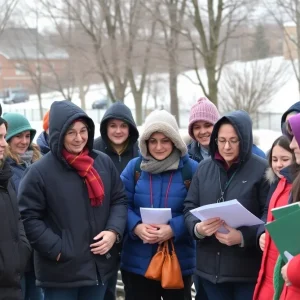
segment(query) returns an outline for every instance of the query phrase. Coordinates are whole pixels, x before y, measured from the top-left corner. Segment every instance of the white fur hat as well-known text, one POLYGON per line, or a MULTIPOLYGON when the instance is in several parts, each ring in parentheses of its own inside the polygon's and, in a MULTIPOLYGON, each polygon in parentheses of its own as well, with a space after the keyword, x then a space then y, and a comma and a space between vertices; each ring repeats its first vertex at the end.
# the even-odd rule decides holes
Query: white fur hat
POLYGON ((168 137, 173 143, 177 149, 181 152, 181 156, 186 155, 187 151, 187 147, 180 134, 178 126, 175 117, 165 110, 155 110, 149 114, 145 121, 143 133, 140 137, 139 144, 140 150, 143 157, 147 157, 148 153, 146 141, 148 140, 153 133, 158 132, 162 133, 168 137))

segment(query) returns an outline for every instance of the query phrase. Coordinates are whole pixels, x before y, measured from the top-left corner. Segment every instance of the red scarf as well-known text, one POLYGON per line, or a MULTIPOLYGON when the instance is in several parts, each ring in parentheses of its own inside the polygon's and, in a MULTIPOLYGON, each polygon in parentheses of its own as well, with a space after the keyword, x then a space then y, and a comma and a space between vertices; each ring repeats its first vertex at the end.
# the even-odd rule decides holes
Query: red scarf
POLYGON ((65 149, 62 150, 62 154, 63 156, 69 164, 71 166, 77 171, 80 176, 84 178, 87 186, 88 192, 89 197, 91 201, 91 206, 100 206, 104 198, 104 186, 101 178, 98 173, 93 166, 94 161, 95 160, 88 155, 89 151, 85 148, 79 155, 75 155, 70 153, 65 149))

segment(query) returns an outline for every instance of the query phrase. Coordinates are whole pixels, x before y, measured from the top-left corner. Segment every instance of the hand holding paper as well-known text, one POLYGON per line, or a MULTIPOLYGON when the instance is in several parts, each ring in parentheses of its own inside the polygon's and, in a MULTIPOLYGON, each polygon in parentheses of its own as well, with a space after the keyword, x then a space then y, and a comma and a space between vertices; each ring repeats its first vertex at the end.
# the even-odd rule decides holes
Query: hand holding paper
POLYGON ((218 218, 212 218, 199 223, 198 222, 196 226, 197 232, 203 236, 211 236, 223 225, 223 221, 218 218))
POLYGON ((162 224, 160 225, 153 225, 153 228, 152 228, 148 230, 149 232, 157 237, 157 241, 156 242, 160 244, 167 240, 168 240, 174 236, 174 234, 170 225, 162 224))
POLYGON ((223 225, 226 230, 228 230, 228 233, 221 233, 219 232, 215 233, 215 237, 219 240, 219 242, 228 246, 238 245, 242 243, 242 237, 241 232, 231 227, 226 224, 223 225))
POLYGON ((156 228, 150 225, 141 223, 143 224, 138 224, 135 228, 134 233, 145 243, 147 243, 152 244, 157 243, 157 235, 151 233, 151 230, 157 230, 156 228))

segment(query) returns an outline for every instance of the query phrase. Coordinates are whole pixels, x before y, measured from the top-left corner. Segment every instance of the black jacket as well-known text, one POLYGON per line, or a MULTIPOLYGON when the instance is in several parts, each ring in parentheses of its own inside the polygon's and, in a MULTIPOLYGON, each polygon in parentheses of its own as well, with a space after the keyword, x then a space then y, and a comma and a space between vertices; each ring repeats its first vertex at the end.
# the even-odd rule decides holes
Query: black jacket
POLYGON ((0 180, 0 185, 0 263, 0 300, 15 300, 22 299, 20 280, 31 253, 31 247, 26 237, 22 221, 19 213, 16 194, 10 182, 0 180))
MULTIPOLYGON (((212 133, 210 148, 211 158, 204 160, 199 164, 197 172, 192 181, 185 203, 185 217, 186 225, 192 235, 196 238, 194 234, 194 226, 199 220, 194 217, 189 211, 194 208, 208 204, 216 203, 217 199, 221 197, 220 185, 222 186, 222 190, 233 174, 235 173, 224 195, 225 201, 235 199, 239 200, 241 204, 255 215, 261 217, 263 213, 269 188, 268 184, 264 177, 267 166, 267 161, 251 153, 252 141, 252 126, 250 118, 244 111, 237 111, 228 114, 221 118, 216 124, 212 133), (215 142, 221 124, 227 120, 233 125, 240 139, 240 149, 239 162, 226 171, 222 163, 214 158, 217 151, 217 146, 215 142)), ((214 283, 233 282, 255 282, 260 268, 261 254, 256 247, 256 237, 258 226, 237 228, 242 232, 244 243, 243 248, 236 245, 230 247, 220 243, 214 236, 205 238, 197 242, 197 261, 196 274, 214 283)))
POLYGON ((44 287, 78 287, 98 284, 98 278, 105 283, 118 267, 118 253, 116 245, 109 251, 109 255, 94 255, 90 250, 90 244, 94 243, 93 238, 102 231, 110 229, 116 231, 122 237, 126 222, 127 214, 127 201, 123 184, 115 167, 107 155, 93 150, 94 123, 80 108, 68 101, 59 101, 52 104, 50 114, 50 152, 26 170, 25 174, 19 188, 19 201, 26 232, 29 239, 34 249, 35 271, 38 285, 44 287), (94 160, 94 167, 98 172, 104 184, 105 195, 102 206, 97 207, 91 207, 87 189, 84 181, 74 169, 70 167, 62 156, 63 143, 65 132, 75 119, 84 119, 87 123, 89 130, 89 136, 87 145, 90 151, 90 155, 94 160), (60 259, 57 263, 56 258, 61 253, 60 259))
POLYGON ((125 168, 130 160, 138 156, 139 152, 137 140, 138 140, 139 134, 131 112, 127 106, 121 102, 116 102, 108 108, 103 117, 100 124, 100 132, 101 136, 95 139, 94 144, 94 149, 105 153, 111 158, 114 164, 118 170, 120 175, 125 168), (121 120, 125 122, 129 125, 129 143, 125 151, 120 155, 111 147, 107 133, 107 122, 111 119, 116 119, 121 120))
POLYGON ((199 163, 203 160, 203 156, 201 154, 201 149, 198 142, 194 140, 193 140, 191 144, 188 145, 188 151, 189 157, 199 163))

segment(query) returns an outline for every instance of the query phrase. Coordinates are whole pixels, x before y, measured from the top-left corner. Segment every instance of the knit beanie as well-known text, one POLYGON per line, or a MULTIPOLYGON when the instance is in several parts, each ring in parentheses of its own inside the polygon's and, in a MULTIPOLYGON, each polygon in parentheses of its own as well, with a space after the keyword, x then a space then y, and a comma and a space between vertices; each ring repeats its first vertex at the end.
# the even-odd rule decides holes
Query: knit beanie
POLYGON ((139 143, 140 151, 143 157, 147 157, 148 151, 146 142, 150 137, 153 133, 157 132, 162 133, 170 139, 178 150, 181 152, 181 156, 184 156, 187 152, 187 147, 180 135, 178 126, 175 117, 165 110, 157 110, 150 113, 146 119, 145 122, 142 135, 140 137, 139 143))
POLYGON ((22 115, 18 113, 13 113, 9 112, 11 113, 4 113, 3 118, 7 123, 8 125, 6 139, 6 141, 9 141, 12 137, 25 131, 30 131, 30 143, 31 143, 36 133, 36 130, 32 128, 27 118, 22 115))
POLYGON ((47 111, 44 116, 43 119, 43 127, 44 131, 47 131, 49 128, 49 112, 51 111, 47 111))
POLYGON ((197 103, 193 105, 190 111, 189 122, 188 131, 190 136, 195 140, 196 140, 193 133, 193 124, 198 121, 205 121, 210 123, 214 125, 216 123, 220 116, 219 112, 216 106, 209 100, 205 97, 201 97, 197 102, 197 103))

